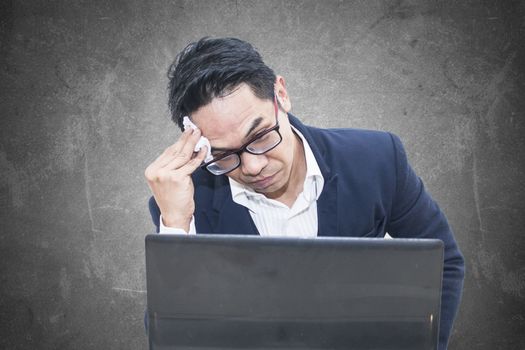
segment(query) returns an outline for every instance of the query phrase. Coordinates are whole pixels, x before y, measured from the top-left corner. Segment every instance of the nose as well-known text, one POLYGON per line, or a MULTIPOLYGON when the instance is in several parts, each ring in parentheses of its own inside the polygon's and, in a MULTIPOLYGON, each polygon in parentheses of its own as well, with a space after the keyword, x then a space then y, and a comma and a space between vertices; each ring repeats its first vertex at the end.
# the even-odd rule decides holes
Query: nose
POLYGON ((241 153, 241 168, 243 175, 248 176, 256 176, 261 173, 261 172, 268 163, 268 159, 265 154, 259 155, 254 155, 247 152, 241 153))

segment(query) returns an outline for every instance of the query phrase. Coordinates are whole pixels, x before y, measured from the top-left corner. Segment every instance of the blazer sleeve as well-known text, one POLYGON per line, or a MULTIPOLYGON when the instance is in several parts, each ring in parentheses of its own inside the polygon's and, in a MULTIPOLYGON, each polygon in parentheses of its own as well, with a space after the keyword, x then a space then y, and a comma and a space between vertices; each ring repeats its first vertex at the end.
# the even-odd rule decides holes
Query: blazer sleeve
POLYGON ((156 229, 155 233, 159 233, 160 227, 160 210, 153 196, 151 196, 149 200, 148 205, 151 217, 154 225, 156 229))
POLYGON ((407 156, 400 140, 397 136, 390 134, 394 147, 396 171, 396 189, 392 200, 390 218, 386 226, 387 232, 393 237, 416 238, 436 238, 442 240, 444 244, 444 261, 441 306, 439 338, 439 350, 446 350, 448 341, 461 298, 465 270, 464 259, 445 216, 437 204, 425 189, 421 179, 415 173, 407 161, 407 156))

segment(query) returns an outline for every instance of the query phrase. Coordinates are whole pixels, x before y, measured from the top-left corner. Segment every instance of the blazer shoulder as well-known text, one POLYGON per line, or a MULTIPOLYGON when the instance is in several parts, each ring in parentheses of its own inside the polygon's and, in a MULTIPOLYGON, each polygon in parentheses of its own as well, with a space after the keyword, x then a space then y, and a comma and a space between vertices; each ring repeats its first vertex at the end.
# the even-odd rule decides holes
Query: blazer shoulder
POLYGON ((338 157, 345 154, 349 157, 368 158, 372 157, 374 159, 390 158, 394 155, 395 145, 399 139, 397 136, 389 132, 383 131, 362 129, 350 128, 337 128, 324 129, 308 127, 313 140, 318 146, 321 152, 328 156, 335 153, 338 157))
POLYGON ((367 143, 371 141, 386 140, 390 139, 391 133, 385 131, 365 129, 351 128, 325 128, 327 129, 308 127, 311 130, 312 134, 334 141, 334 140, 342 142, 358 143, 363 142, 367 143))
POLYGON ((399 139, 394 134, 384 131, 353 128, 321 128, 303 124, 297 117, 289 114, 291 124, 299 130, 307 140, 310 143, 323 154, 329 150, 332 151, 339 149, 351 151, 356 150, 379 148, 384 150, 393 148, 394 139, 399 139))

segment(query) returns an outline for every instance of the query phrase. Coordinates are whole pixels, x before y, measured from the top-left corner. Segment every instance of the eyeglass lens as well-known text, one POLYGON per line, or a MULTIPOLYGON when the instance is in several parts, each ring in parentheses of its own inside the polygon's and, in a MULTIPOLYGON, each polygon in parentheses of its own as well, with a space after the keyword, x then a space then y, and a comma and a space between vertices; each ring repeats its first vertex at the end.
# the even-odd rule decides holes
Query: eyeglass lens
MULTIPOLYGON (((259 138, 247 145, 245 149, 250 153, 258 155, 263 154, 269 151, 278 145, 281 141, 281 137, 277 130, 273 130, 259 138)), ((207 169, 214 174, 223 174, 228 172, 234 169, 240 165, 240 156, 235 153, 227 156, 207 165, 207 169)))

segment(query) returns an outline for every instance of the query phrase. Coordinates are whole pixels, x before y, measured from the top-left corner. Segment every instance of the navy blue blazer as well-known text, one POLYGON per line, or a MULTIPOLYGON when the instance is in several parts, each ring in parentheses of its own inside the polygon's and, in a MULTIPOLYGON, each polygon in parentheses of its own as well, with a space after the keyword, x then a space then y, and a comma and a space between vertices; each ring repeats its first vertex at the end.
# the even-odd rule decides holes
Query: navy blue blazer
MULTIPOLYGON (((416 238, 436 238, 444 241, 444 262, 439 349, 445 349, 460 301, 464 275, 464 259, 456 243, 451 229, 443 213, 425 189, 421 180, 410 166, 400 139, 391 133, 356 129, 323 129, 306 126, 289 113, 290 123, 301 132, 309 144, 325 180, 324 188, 317 202, 318 218, 318 236, 384 237, 386 231, 391 237, 416 238)), ((194 196, 196 207, 194 215, 197 232, 259 235, 248 209, 232 201, 228 178, 224 176, 214 176, 199 168, 192 176, 195 188, 194 196)), ((152 196, 149 204, 152 217, 158 233, 160 211, 152 196)))

